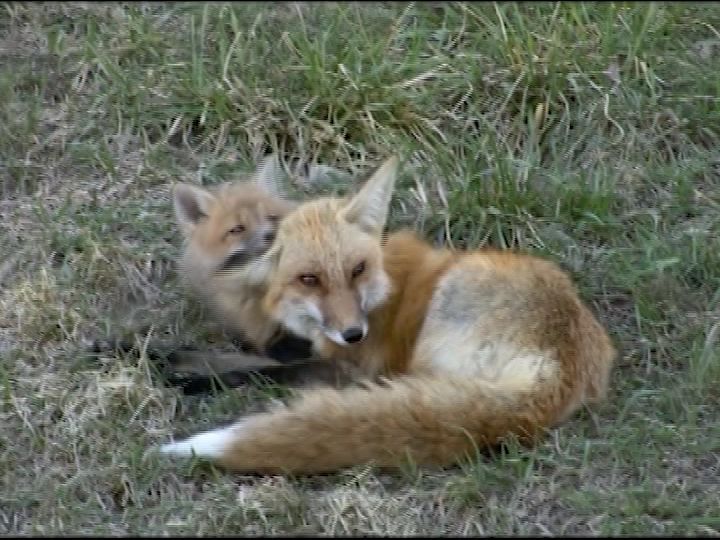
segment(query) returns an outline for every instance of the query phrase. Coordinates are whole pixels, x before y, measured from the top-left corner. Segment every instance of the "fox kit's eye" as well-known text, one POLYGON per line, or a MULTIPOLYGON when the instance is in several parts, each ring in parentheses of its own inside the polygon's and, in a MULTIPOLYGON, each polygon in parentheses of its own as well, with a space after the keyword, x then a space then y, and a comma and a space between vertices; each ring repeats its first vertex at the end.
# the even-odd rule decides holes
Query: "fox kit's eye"
POLYGON ((316 275, 312 274, 301 274, 298 279, 305 285, 311 287, 315 287, 319 285, 320 281, 316 275))
POLYGON ((279 220, 279 216, 275 214, 271 214, 267 216, 267 220, 273 223, 277 223, 279 220))
POLYGON ((243 233, 246 229, 245 226, 238 224, 232 228, 227 231, 227 234, 239 234, 243 233))
POLYGON ((365 269, 365 261, 363 261, 356 265, 355 267, 352 271, 352 277, 353 279, 357 277, 363 273, 365 269))

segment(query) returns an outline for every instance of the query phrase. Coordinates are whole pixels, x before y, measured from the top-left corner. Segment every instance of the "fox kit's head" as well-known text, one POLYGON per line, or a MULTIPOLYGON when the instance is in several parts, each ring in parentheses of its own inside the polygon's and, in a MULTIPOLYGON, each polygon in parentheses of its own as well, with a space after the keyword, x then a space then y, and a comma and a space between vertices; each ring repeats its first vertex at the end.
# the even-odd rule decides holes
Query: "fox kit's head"
POLYGON ((195 270, 201 270, 201 274, 216 275, 227 274, 237 270, 267 251, 275 238, 279 222, 295 205, 282 197, 278 184, 281 170, 275 156, 269 156, 247 181, 221 185, 213 191, 189 184, 177 184, 173 191, 174 208, 177 221, 186 239, 185 263, 190 262, 195 270))
POLYGON ((397 159, 392 157, 378 169, 355 196, 349 199, 324 198, 304 203, 286 217, 280 224, 276 241, 264 260, 269 261, 268 291, 265 297, 264 306, 274 319, 299 336, 316 341, 326 338, 342 346, 358 343, 364 339, 368 330, 368 313, 383 302, 389 293, 390 281, 383 268, 381 242, 396 175, 397 159))

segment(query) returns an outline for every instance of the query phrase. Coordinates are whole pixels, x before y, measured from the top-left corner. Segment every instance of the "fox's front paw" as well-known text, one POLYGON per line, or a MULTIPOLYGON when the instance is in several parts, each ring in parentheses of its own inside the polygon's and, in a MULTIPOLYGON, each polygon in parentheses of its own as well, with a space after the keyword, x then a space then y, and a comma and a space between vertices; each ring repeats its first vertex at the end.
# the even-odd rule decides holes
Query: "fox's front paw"
POLYGON ((312 342, 306 339, 300 338, 289 334, 285 334, 267 348, 266 355, 270 358, 277 361, 285 363, 290 363, 295 361, 306 360, 312 356, 312 342))

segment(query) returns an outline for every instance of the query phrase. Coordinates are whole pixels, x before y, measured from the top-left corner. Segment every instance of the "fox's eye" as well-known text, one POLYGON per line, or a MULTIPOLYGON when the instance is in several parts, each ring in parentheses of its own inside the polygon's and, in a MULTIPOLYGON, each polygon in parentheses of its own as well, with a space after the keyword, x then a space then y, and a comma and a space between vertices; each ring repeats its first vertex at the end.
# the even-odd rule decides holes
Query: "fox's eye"
POLYGON ((352 274, 352 278, 356 278, 357 277, 363 273, 365 269, 365 261, 362 261, 353 269, 352 274))
POLYGON ((279 220, 279 216, 275 214, 271 214, 267 216, 267 220, 273 223, 277 223, 279 220))
POLYGON ((246 229, 245 226, 239 224, 227 231, 227 234, 239 234, 243 233, 246 229))
POLYGON ((311 287, 315 287, 319 285, 320 281, 316 275, 312 274, 301 274, 298 279, 305 285, 311 287))

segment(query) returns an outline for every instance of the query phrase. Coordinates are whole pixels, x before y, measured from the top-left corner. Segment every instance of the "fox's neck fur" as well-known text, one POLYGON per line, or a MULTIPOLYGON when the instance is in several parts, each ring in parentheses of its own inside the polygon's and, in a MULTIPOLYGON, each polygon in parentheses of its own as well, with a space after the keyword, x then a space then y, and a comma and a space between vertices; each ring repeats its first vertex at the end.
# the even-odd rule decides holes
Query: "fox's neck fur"
POLYGON ((369 327, 368 336, 364 342, 349 349, 338 345, 325 338, 316 341, 316 349, 324 357, 335 360, 340 359, 357 365, 368 377, 401 375, 408 372, 417 337, 434 289, 433 285, 457 256, 449 249, 437 249, 430 246, 411 231, 401 231, 387 236, 383 246, 383 267, 390 280, 390 289, 386 301, 369 315, 369 327), (393 336, 392 340, 387 340, 388 334, 393 336), (416 270, 420 268, 424 269, 421 273, 416 270))

